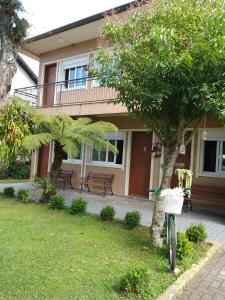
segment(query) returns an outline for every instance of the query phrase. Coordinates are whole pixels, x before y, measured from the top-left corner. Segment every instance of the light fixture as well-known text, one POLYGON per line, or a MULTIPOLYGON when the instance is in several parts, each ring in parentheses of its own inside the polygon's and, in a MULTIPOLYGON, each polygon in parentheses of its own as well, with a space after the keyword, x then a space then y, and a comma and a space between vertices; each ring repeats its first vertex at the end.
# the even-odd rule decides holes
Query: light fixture
POLYGON ((151 152, 154 153, 155 153, 155 157, 157 158, 161 157, 162 151, 162 144, 160 142, 156 142, 155 144, 154 142, 151 152))
POLYGON ((58 42, 62 43, 66 42, 65 41, 63 38, 59 37, 57 37, 58 42))

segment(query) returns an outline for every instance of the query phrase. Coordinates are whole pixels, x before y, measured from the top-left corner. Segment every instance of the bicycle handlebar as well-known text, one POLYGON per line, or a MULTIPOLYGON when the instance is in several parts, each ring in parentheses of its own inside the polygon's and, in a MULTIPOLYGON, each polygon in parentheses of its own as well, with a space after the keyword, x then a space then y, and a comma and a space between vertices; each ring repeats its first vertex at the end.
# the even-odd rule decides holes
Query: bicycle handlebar
MULTIPOLYGON (((147 191, 157 196, 159 196, 161 192, 161 189, 159 188, 154 188, 156 189, 151 189, 147 191)), ((182 189, 184 193, 192 189, 190 188, 182 188, 182 189)))

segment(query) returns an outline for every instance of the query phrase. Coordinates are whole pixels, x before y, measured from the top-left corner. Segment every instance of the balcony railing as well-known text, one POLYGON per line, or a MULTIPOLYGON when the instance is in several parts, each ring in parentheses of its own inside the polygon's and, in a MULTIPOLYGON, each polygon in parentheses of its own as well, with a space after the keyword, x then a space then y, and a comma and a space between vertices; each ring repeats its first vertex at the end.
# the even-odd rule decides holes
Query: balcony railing
POLYGON ((100 86, 97 79, 89 78, 82 78, 78 79, 58 82, 43 85, 39 85, 25 88, 15 89, 14 95, 19 97, 29 102, 31 106, 42 107, 48 107, 69 105, 73 105, 86 103, 107 102, 111 101, 116 98, 116 93, 113 89, 100 86))

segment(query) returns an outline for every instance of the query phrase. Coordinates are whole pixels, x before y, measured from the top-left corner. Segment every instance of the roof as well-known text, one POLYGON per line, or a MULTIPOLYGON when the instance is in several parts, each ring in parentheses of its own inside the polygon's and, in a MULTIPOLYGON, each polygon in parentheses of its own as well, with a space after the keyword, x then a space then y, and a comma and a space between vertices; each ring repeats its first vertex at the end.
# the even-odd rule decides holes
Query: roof
POLYGON ((17 56, 16 60, 19 65, 28 75, 33 81, 37 86, 38 78, 37 76, 33 71, 24 60, 18 53, 17 56))
POLYGON ((99 37, 101 32, 101 29, 104 23, 103 22, 105 15, 110 13, 112 10, 119 14, 125 12, 131 6, 129 5, 134 5, 142 0, 137 0, 135 1, 131 1, 123 5, 113 8, 74 22, 63 26, 33 37, 26 40, 22 48, 24 53, 30 56, 36 57, 40 57, 41 54, 54 50, 73 45, 81 42, 99 37))

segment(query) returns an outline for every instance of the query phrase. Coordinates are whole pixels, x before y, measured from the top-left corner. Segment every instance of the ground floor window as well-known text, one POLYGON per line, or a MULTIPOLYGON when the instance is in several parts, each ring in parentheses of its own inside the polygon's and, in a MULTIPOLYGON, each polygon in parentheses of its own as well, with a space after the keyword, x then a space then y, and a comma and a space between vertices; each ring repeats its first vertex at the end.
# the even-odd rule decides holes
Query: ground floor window
POLYGON ((118 133, 117 135, 113 134, 108 134, 107 137, 107 141, 113 145, 118 149, 118 153, 115 154, 108 149, 108 146, 105 150, 99 151, 95 149, 91 149, 91 161, 94 163, 109 164, 122 165, 123 163, 124 143, 124 133, 118 133))
POLYGON ((201 171, 204 173, 218 174, 225 175, 225 131, 211 131, 207 134, 209 135, 206 141, 202 141, 202 154, 201 171))
POLYGON ((64 152, 63 162, 65 163, 69 163, 78 162, 82 160, 83 154, 82 156, 83 152, 83 145, 79 145, 80 149, 79 153, 76 157, 72 155, 71 151, 69 149, 68 153, 64 152))

